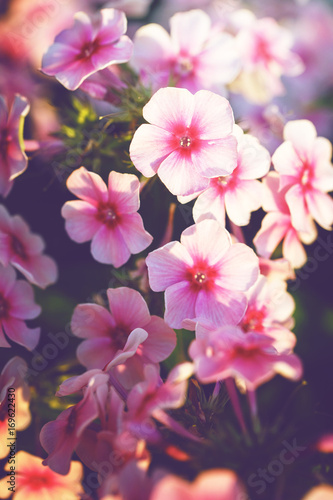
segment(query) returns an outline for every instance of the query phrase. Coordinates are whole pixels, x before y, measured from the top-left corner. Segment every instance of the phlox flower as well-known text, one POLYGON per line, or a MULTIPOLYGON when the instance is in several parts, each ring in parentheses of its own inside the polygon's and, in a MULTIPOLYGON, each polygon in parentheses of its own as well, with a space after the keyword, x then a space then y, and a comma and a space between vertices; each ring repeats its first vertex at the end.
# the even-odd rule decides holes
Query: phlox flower
POLYGON ((170 18, 170 36, 163 27, 157 24, 149 24, 142 27, 135 33, 133 55, 131 62, 134 68, 139 72, 141 80, 145 85, 152 85, 154 92, 159 88, 168 86, 172 82, 177 87, 185 88, 194 93, 202 89, 211 90, 221 93, 224 91, 224 85, 232 81, 240 71, 240 59, 234 38, 229 34, 220 32, 212 27, 210 17, 201 10, 192 10, 188 12, 178 12, 170 18))
POLYGON ((265 190, 264 194, 263 209, 268 212, 264 218, 260 229, 253 240, 257 251, 259 255, 265 258, 269 258, 278 245, 283 239, 282 248, 283 255, 295 269, 303 266, 307 260, 307 256, 302 243, 310 244, 315 240, 317 233, 315 226, 310 223, 309 226, 311 233, 304 233, 297 231, 294 226, 290 211, 285 198, 286 188, 279 190, 279 175, 275 172, 270 172, 263 182, 265 190))
POLYGON ((80 199, 66 202, 62 208, 61 214, 65 219, 65 227, 69 237, 77 243, 81 243, 91 240, 91 251, 93 258, 99 262, 119 267, 128 261, 131 254, 136 254, 148 247, 152 241, 152 237, 144 228, 142 218, 137 212, 140 206, 139 191, 140 186, 138 178, 132 174, 122 174, 114 171, 110 172, 107 186, 99 175, 88 171, 83 166, 71 173, 67 180, 67 188, 80 199))
POLYGON ((318 136, 314 126, 309 120, 295 120, 287 123, 284 128, 284 136, 285 142, 278 147, 272 157, 273 165, 280 175, 280 189, 285 189, 285 198, 290 210, 292 223, 296 230, 311 233, 311 218, 328 231, 333 223, 333 200, 327 193, 333 190, 333 170, 331 162, 332 152, 332 146, 329 140, 318 136))
POLYGON ((13 268, 9 266, 5 268, 0 264, 0 347, 10 348, 11 346, 6 339, 5 335, 12 341, 25 347, 30 350, 34 349, 38 343, 40 335, 40 328, 27 328, 25 320, 36 318, 40 313, 41 307, 34 302, 34 296, 32 287, 26 281, 20 280, 16 280, 16 274, 13 268))
POLYGON ((132 53, 132 42, 125 34, 127 27, 127 22, 125 14, 118 10, 110 8, 101 10, 90 17, 84 12, 75 13, 75 22, 73 26, 57 35, 54 42, 43 56, 42 65, 42 70, 45 74, 53 76, 69 90, 76 90, 86 78, 112 64, 128 62, 132 53))
POLYGON ((27 167, 28 161, 22 147, 23 139, 23 125, 25 116, 28 114, 30 107, 26 98, 16 95, 11 103, 8 107, 4 98, 0 95, 0 195, 6 197, 9 193, 13 185, 13 180, 18 176, 24 172, 27 167))
POLYGON ((255 390, 259 386, 273 378, 277 373, 292 380, 298 380, 302 375, 302 366, 298 357, 293 354, 278 353, 273 346, 274 340, 269 337, 253 331, 246 333, 236 326, 225 326, 212 331, 199 324, 197 330, 197 338, 190 344, 189 355, 194 361, 195 374, 202 383, 208 383, 220 381, 231 377, 251 391, 255 390))
MULTIPOLYGON (((18 500, 23 498, 26 500, 34 500, 37 498, 52 500, 58 500, 62 499, 71 500, 79 500, 84 492, 81 482, 83 478, 83 467, 81 463, 77 461, 71 462, 69 472, 63 477, 42 464, 42 458, 30 454, 21 450, 17 452, 16 460, 19 465, 15 471, 15 492, 12 496, 13 500, 18 500)), ((0 481, 0 494, 1 498, 9 498, 11 492, 8 488, 8 475, 0 481)), ((10 465, 6 462, 5 470, 10 472, 10 465)))
POLYGON ((225 98, 206 90, 201 90, 193 95, 187 89, 169 88, 164 88, 157 91, 143 109, 143 117, 150 123, 141 125, 134 134, 130 147, 130 156, 136 168, 146 177, 151 177, 157 173, 170 192, 176 195, 189 195, 200 191, 206 188, 209 182, 208 178, 231 174, 237 164, 237 141, 232 134, 234 122, 232 110, 228 102, 225 98))
POLYGON ((182 234, 179 242, 173 241, 150 253, 146 260, 148 268, 149 282, 153 291, 165 291, 165 321, 174 328, 181 328, 183 320, 201 317, 207 319, 215 324, 235 324, 239 322, 244 314, 247 302, 244 292, 255 283, 259 273, 258 259, 253 250, 241 243, 231 244, 229 233, 216 220, 204 220, 186 229, 182 234))
POLYGON ((176 476, 168 475, 159 481, 153 490, 151 495, 150 500, 163 500, 167 499, 178 500, 232 500, 245 498, 245 491, 238 478, 233 471, 225 469, 212 469, 212 470, 201 472, 192 484, 187 481, 176 476))
POLYGON ((266 276, 269 281, 277 279, 285 281, 288 280, 293 280, 296 278, 295 273, 290 263, 287 259, 283 258, 276 259, 272 260, 263 258, 264 257, 259 257, 259 261, 260 273, 264 276, 266 276))
POLYGON ((38 286, 44 288, 52 284, 57 280, 58 274, 56 264, 52 258, 43 254, 45 244, 42 238, 38 235, 31 233, 29 227, 22 217, 18 215, 11 216, 3 205, 0 205, 0 263, 7 267, 10 264, 23 274, 29 282, 38 286))
POLYGON ((327 484, 322 484, 320 485, 315 487, 310 490, 305 496, 302 500, 333 500, 333 488, 331 485, 327 484))
POLYGON ((48 465, 52 470, 60 474, 66 475, 70 469, 70 464, 72 453, 78 445, 86 428, 100 415, 100 403, 105 404, 105 392, 104 388, 108 380, 108 375, 97 370, 98 371, 83 374, 81 377, 74 377, 67 382, 64 386, 60 388, 57 394, 62 395, 66 395, 81 390, 84 386, 84 397, 75 405, 71 406, 59 414, 56 420, 49 422, 42 427, 40 434, 40 441, 43 447, 49 455, 43 462, 44 465, 48 465))
POLYGON ((167 358, 173 350, 176 344, 176 334, 160 317, 150 315, 147 305, 140 293, 130 288, 121 287, 107 290, 110 312, 105 308, 96 304, 80 304, 75 308, 71 323, 71 327, 74 335, 86 339, 79 346, 77 350, 77 356, 80 362, 89 369, 94 368, 104 368, 107 364, 109 368, 123 363, 134 356, 143 363, 157 363, 167 358))
POLYGON ((231 221, 240 226, 247 225, 250 220, 251 212, 260 208, 262 203, 262 185, 257 179, 267 174, 270 167, 270 156, 268 152, 259 142, 255 137, 248 134, 244 134, 241 128, 235 125, 234 130, 234 134, 238 142, 238 152, 237 165, 233 172, 229 175, 210 179, 208 188, 201 194, 200 194, 193 207, 193 217, 196 223, 202 217, 209 215, 213 215, 215 219, 223 225, 225 225, 225 212, 231 221))
MULTIPOLYGON (((248 13, 248 18, 246 23, 240 29, 236 37, 241 54, 243 66, 241 73, 232 88, 237 91, 240 91, 248 100, 259 103, 264 103, 269 101, 274 96, 284 94, 284 88, 281 82, 281 75, 295 76, 301 73, 304 69, 303 63, 297 54, 292 51, 293 39, 292 33, 288 29, 281 26, 274 19, 269 17, 258 19, 252 14, 248 13)), ((242 11, 238 14, 242 16, 242 11)))
POLYGON ((8 421, 9 416, 8 405, 9 401, 8 396, 8 388, 15 388, 15 403, 16 407, 15 418, 15 427, 14 431, 21 431, 26 429, 30 424, 31 420, 31 416, 29 408, 30 392, 29 388, 25 380, 28 368, 27 364, 22 358, 15 356, 8 361, 2 370, 0 377, 0 459, 5 458, 9 452, 8 443, 7 439, 9 426, 8 421))

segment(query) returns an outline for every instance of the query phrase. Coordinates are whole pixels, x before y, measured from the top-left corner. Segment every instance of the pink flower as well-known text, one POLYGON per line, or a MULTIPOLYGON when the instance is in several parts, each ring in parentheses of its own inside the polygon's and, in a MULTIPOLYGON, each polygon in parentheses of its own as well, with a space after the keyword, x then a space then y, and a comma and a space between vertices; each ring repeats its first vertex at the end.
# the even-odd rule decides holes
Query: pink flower
POLYGON ((231 377, 243 384, 248 390, 252 391, 278 374, 293 380, 298 380, 302 375, 302 366, 298 357, 293 354, 278 353, 273 346, 274 340, 264 335, 253 332, 245 333, 237 326, 225 326, 212 331, 199 324, 197 330, 197 338, 190 344, 189 353, 194 362, 196 375, 202 383, 209 383, 219 381, 231 377))
POLYGON ((192 10, 184 13, 177 12, 170 20, 171 34, 169 35, 163 27, 157 24, 149 24, 142 27, 135 33, 133 56, 131 62, 135 69, 139 72, 142 82, 147 86, 152 85, 154 91, 169 85, 171 80, 175 86, 185 88, 194 93, 202 89, 212 90, 223 94, 225 84, 230 82, 236 77, 240 70, 240 59, 234 38, 229 34, 219 32, 212 27, 210 18, 206 13, 200 10, 192 10))
POLYGON ((177 500, 232 500, 246 498, 245 491, 238 478, 233 471, 225 469, 214 469, 209 471, 201 472, 192 484, 181 478, 172 475, 168 475, 159 481, 153 490, 151 495, 150 500, 164 500, 168 499, 177 500))
POLYGON ((182 233, 180 243, 175 241, 171 242, 149 254, 146 260, 148 268, 150 286, 155 291, 165 291, 165 321, 174 328, 181 328, 183 319, 204 318, 216 324, 235 324, 240 321, 245 312, 247 301, 244 293, 256 280, 259 273, 258 258, 250 248, 241 243, 231 244, 229 233, 214 220, 205 220, 188 228, 182 233))
POLYGON ((291 295, 286 291, 287 286, 284 281, 276 279, 269 281, 265 276, 259 276, 258 281, 247 291, 248 305, 246 312, 239 325, 245 333, 253 331, 266 335, 274 339, 273 345, 278 352, 290 351, 296 345, 296 337, 289 329, 293 327, 294 323, 292 317, 295 307, 295 303, 291 295))
POLYGON ((125 34, 127 27, 127 21, 124 13, 114 9, 102 9, 91 18, 83 12, 76 13, 74 26, 61 32, 55 39, 54 43, 43 56, 42 70, 45 74, 53 76, 69 90, 76 90, 86 78, 112 64, 126 62, 130 59, 132 51, 132 42, 125 34))
POLYGON ((317 232, 314 224, 308 224, 311 229, 311 233, 302 233, 296 230, 293 224, 289 208, 285 199, 286 187, 279 192, 279 175, 275 172, 270 172, 263 182, 265 189, 263 206, 264 210, 268 212, 262 222, 261 228, 253 240, 257 250, 258 254, 268 259, 283 239, 282 250, 283 256, 289 261, 294 268, 302 267, 308 258, 301 242, 308 244, 313 242, 317 236, 317 232))
POLYGON ((65 228, 71 239, 78 243, 92 240, 91 251, 93 258, 99 262, 119 267, 128 261, 131 254, 136 254, 148 247, 152 241, 152 236, 144 230, 142 217, 137 213, 140 205, 139 194, 139 180, 134 174, 123 174, 113 171, 109 173, 108 188, 100 176, 81 167, 73 172, 67 180, 67 188, 81 200, 66 202, 62 208, 62 216, 66 219, 65 228))
POLYGON ((322 137, 318 137, 314 126, 309 120, 296 120, 286 123, 284 130, 284 136, 285 142, 279 146, 272 158, 274 166, 280 175, 280 189, 285 189, 285 198, 290 210, 292 223, 297 231, 312 233, 311 218, 324 228, 330 230, 333 222, 333 199, 326 193, 333 190, 333 170, 331 162, 332 152, 332 146, 329 140, 322 137))
POLYGON ((25 171, 28 163, 27 158, 22 148, 23 136, 23 125, 25 116, 28 114, 30 108, 27 100, 23 97, 16 95, 11 105, 7 107, 4 97, 0 96, 0 193, 4 198, 8 195, 13 185, 13 180, 25 171))
POLYGON ((240 226, 247 225, 250 220, 251 212, 260 209, 262 202, 262 185, 257 179, 267 174, 270 166, 270 156, 268 152, 259 142, 256 138, 248 134, 244 134, 241 128, 235 125, 234 130, 234 134, 238 141, 238 153, 237 166, 233 172, 228 176, 221 176, 216 178, 210 179, 209 186, 198 198, 193 208, 193 217, 196 222, 201 218, 211 214, 220 224, 225 225, 225 211, 231 221, 240 226))
POLYGON ((228 175, 236 168, 237 161, 236 140, 232 133, 234 122, 233 114, 227 99, 202 89, 193 96, 187 89, 164 88, 157 91, 143 109, 143 116, 150 124, 142 124, 135 133, 130 146, 130 156, 136 168, 146 177, 151 177, 157 173, 161 180, 174 195, 188 195, 205 189, 208 185, 208 178, 223 175, 228 175))
POLYGON ((301 73, 305 69, 298 55, 291 51, 293 40, 292 33, 287 29, 281 26, 272 18, 266 18, 256 19, 254 15, 249 13, 248 18, 248 22, 242 26, 236 38, 243 61, 243 70, 240 75, 233 88, 243 94, 248 100, 259 103, 264 103, 270 101, 273 96, 284 94, 284 88, 281 82, 281 75, 295 76, 301 73))
POLYGON ((45 288, 56 281, 58 276, 57 267, 53 259, 47 256, 42 254, 45 246, 44 242, 41 237, 30 232, 30 228, 20 215, 10 216, 5 207, 1 205, 0 208, 0 262, 5 266, 12 265, 23 274, 29 282, 43 288, 45 288))
POLYGON ((35 318, 40 314, 41 310, 40 306, 34 303, 33 289, 26 281, 20 280, 16 281, 16 274, 12 267, 3 268, 0 264, 0 347, 11 347, 4 334, 12 341, 25 347, 30 350, 34 349, 38 343, 40 335, 40 328, 28 328, 24 321, 35 318))
POLYGON ((333 488, 331 485, 327 484, 322 484, 313 488, 309 491, 307 493, 303 498, 302 500, 333 500, 333 488))
POLYGON ((144 363, 157 363, 167 358, 173 350, 176 344, 176 336, 173 330, 159 317, 150 315, 147 305, 140 293, 129 288, 107 289, 107 294, 111 313, 102 306, 95 304, 81 304, 76 307, 71 322, 71 327, 74 335, 85 339, 78 348, 77 355, 80 362, 89 369, 109 367, 124 363, 134 356, 144 363))

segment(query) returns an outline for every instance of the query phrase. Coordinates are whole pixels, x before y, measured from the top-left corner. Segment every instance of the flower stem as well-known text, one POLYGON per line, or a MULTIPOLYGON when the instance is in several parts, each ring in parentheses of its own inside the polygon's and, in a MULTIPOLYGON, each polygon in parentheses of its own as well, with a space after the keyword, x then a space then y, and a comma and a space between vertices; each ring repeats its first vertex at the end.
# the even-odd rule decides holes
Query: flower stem
POLYGON ((225 381, 226 386, 235 414, 237 418, 243 433, 245 436, 249 436, 249 435, 245 422, 241 408, 239 400, 235 386, 235 384, 232 378, 227 378, 225 381))
POLYGON ((203 443, 203 439, 198 437, 191 433, 169 415, 161 409, 158 409, 153 412, 152 416, 157 420, 179 435, 192 440, 196 442, 203 443))
POLYGON ((248 390, 247 393, 248 401, 250 409, 253 426, 253 429, 256 434, 259 434, 261 430, 261 427, 259 418, 258 413, 257 400, 255 390, 248 390))

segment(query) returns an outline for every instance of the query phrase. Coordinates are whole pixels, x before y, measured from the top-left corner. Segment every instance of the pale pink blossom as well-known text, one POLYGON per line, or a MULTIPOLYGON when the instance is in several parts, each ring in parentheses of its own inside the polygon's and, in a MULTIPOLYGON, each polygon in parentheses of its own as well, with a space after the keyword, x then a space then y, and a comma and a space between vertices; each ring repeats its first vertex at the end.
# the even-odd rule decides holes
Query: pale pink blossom
POLYGON ((241 73, 233 85, 233 89, 242 93, 248 100, 259 103, 264 103, 269 101, 274 96, 284 94, 284 87, 281 81, 281 76, 286 75, 291 76, 295 76, 301 73, 304 69, 303 63, 297 54, 292 51, 293 39, 292 32, 286 28, 279 25, 274 19, 269 17, 258 19, 249 13, 247 20, 238 32, 236 38, 242 58, 243 68, 241 73))
POLYGON ((333 500, 333 488, 331 485, 327 484, 322 484, 320 485, 315 487, 310 490, 302 499, 303 500, 333 500))
POLYGON ((105 308, 96 304, 80 304, 75 308, 71 323, 71 327, 74 335, 86 339, 78 346, 77 355, 80 362, 89 369, 94 368, 104 368, 107 364, 109 368, 123 363, 134 356, 144 363, 157 363, 167 358, 173 350, 176 344, 176 334, 160 317, 150 315, 147 305, 140 293, 129 288, 122 287, 107 290, 110 312, 105 308))
POLYGON ((200 194, 193 207, 193 217, 196 223, 201 218, 212 215, 219 222, 225 226, 225 212, 231 221, 240 226, 246 225, 250 222, 251 212, 260 209, 262 202, 262 184, 257 179, 267 174, 270 167, 270 156, 268 152, 259 142, 255 137, 248 134, 244 134, 241 128, 235 125, 234 130, 234 134, 238 142, 238 151, 237 166, 229 176, 221 176, 216 178, 210 179, 208 188, 201 194, 200 194))
POLYGON ((258 259, 253 250, 241 243, 231 244, 229 233, 216 220, 204 220, 186 229, 181 236, 180 243, 175 241, 171 242, 149 254, 146 260, 151 288, 155 291, 165 291, 165 321, 174 328, 181 328, 183 320, 201 317, 207 319, 215 324, 235 324, 240 321, 244 314, 247 302, 244 292, 255 283, 259 273, 258 259))
POLYGON ((258 281, 246 292, 248 299, 248 306, 244 316, 239 325, 245 333, 253 331, 269 336, 276 341, 272 344, 278 352, 290 351, 296 345, 296 337, 290 330, 294 324, 292 317, 295 307, 295 303, 293 298, 287 291, 287 284, 283 281, 278 279, 270 280, 263 276, 259 276, 258 281))
POLYGON ((214 469, 201 472, 192 484, 187 481, 174 475, 168 475, 159 481, 153 490, 151 495, 150 500, 164 500, 168 499, 177 500, 233 500, 245 498, 245 490, 237 476, 233 471, 225 469, 214 469))
POLYGON ((260 273, 268 278, 268 280, 273 280, 277 279, 285 281, 288 280, 293 280, 296 278, 295 273, 290 263, 287 259, 283 258, 276 259, 272 260, 263 258, 264 257, 259 257, 259 261, 260 273))
POLYGON ((139 73, 142 82, 146 85, 152 85, 154 92, 159 88, 168 86, 171 82, 177 87, 185 88, 194 93, 202 89, 211 90, 221 93, 225 92, 225 85, 233 80, 240 71, 240 58, 234 37, 213 27, 209 16, 201 10, 193 10, 186 12, 178 12, 170 18, 170 36, 163 27, 157 24, 149 24, 139 28, 134 37, 134 50, 131 62, 133 66, 139 73))
POLYGON ((86 78, 112 64, 126 62, 130 59, 132 51, 132 42, 125 34, 127 27, 127 21, 124 12, 112 9, 103 9, 90 17, 84 12, 75 13, 75 22, 73 26, 57 35, 54 42, 43 56, 42 65, 42 70, 45 74, 53 76, 69 90, 76 90, 86 78))
POLYGON ((131 254, 139 253, 149 246, 152 241, 152 237, 144 228, 142 218, 137 212, 140 206, 139 191, 139 180, 134 174, 122 174, 114 171, 110 172, 107 186, 99 175, 88 171, 83 166, 71 173, 67 180, 67 188, 81 200, 67 201, 62 208, 61 214, 66 220, 65 224, 66 230, 71 239, 78 243, 82 243, 91 240, 91 251, 93 258, 99 262, 119 267, 128 261, 131 254))
POLYGON ((130 147, 130 156, 136 168, 146 177, 152 177, 157 173, 170 192, 176 195, 189 195, 200 191, 206 188, 209 182, 208 178, 223 175, 229 175, 237 165, 237 141, 232 134, 234 122, 232 110, 228 102, 225 98, 206 90, 202 90, 193 95, 187 89, 169 88, 164 88, 157 91, 143 109, 143 117, 150 123, 141 125, 134 134, 130 147))
POLYGON ((13 185, 13 180, 18 176, 24 172, 27 167, 28 161, 22 147, 23 139, 23 125, 25 116, 28 114, 30 107, 26 98, 16 95, 11 104, 7 103, 4 98, 0 95, 0 195, 6 197, 9 193, 13 185))
POLYGON ((191 344, 189 350, 190 357, 194 360, 194 368, 197 378, 203 383, 217 382, 231 377, 251 391, 271 379, 277 374, 281 375, 292 380, 299 380, 302 375, 302 366, 298 357, 293 354, 278 353, 273 346, 274 340, 257 332, 250 332, 246 333, 236 326, 224 326, 213 331, 200 323, 197 328, 196 339, 191 344))
POLYGON ((0 207, 0 263, 7 267, 10 264, 23 274, 29 282, 43 288, 45 288, 55 282, 58 276, 57 267, 53 259, 47 256, 42 253, 45 246, 43 239, 38 235, 31 233, 29 227, 20 215, 11 216, 2 204, 0 207))
POLYGON ((315 226, 310 223, 311 233, 304 233, 297 231, 293 224, 289 208, 285 199, 286 188, 279 190, 279 175, 275 172, 270 172, 263 182, 265 190, 264 194, 263 209, 268 212, 262 222, 260 229, 253 240, 258 254, 266 259, 270 257, 282 240, 282 254, 291 264, 295 269, 303 266, 307 259, 307 255, 302 243, 310 244, 316 239, 317 233, 315 226))
POLYGON ((40 328, 28 328, 24 320, 34 319, 41 313, 41 307, 34 302, 34 296, 32 287, 26 281, 20 280, 16 280, 16 274, 13 268, 9 266, 5 268, 0 264, 0 347, 11 347, 6 338, 7 337, 12 341, 25 347, 30 350, 34 349, 38 343, 40 335, 40 328))
POLYGON ((284 142, 278 148, 272 156, 273 165, 280 175, 280 189, 285 189, 285 198, 290 210, 292 222, 296 230, 308 233, 312 232, 311 222, 312 218, 325 229, 330 230, 333 222, 333 200, 327 193, 333 190, 333 167, 331 163, 332 153, 332 146, 329 140, 318 136, 314 126, 309 120, 296 120, 286 123, 284 130, 284 142))

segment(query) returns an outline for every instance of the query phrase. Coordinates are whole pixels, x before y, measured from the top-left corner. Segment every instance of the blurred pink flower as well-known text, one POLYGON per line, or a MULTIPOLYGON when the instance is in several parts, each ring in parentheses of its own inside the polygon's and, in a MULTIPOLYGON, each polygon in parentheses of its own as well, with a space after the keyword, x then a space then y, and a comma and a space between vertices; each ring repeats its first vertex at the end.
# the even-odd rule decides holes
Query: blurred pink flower
POLYGON ((169 474, 159 481, 153 490, 151 495, 150 500, 164 500, 168 499, 177 500, 232 500, 246 498, 245 491, 238 478, 233 471, 225 469, 214 469, 201 472, 192 484, 181 478, 169 474))
POLYGON ((56 281, 58 276, 57 267, 53 259, 47 256, 42 254, 45 246, 43 239, 39 236, 31 233, 29 227, 20 215, 10 216, 5 207, 0 204, 0 262, 5 266, 12 265, 23 274, 29 282, 43 288, 45 288, 56 281))
POLYGON ((259 142, 256 138, 248 134, 244 134, 241 128, 235 125, 234 130, 234 134, 238 141, 238 153, 237 166, 233 172, 228 176, 221 176, 216 178, 210 179, 209 186, 198 198, 193 207, 193 217, 196 222, 208 215, 213 215, 215 219, 223 225, 225 225, 225 211, 231 221, 240 226, 247 225, 250 220, 251 212, 260 209, 262 202, 262 185, 257 179, 267 174, 270 167, 270 156, 268 152, 259 142))
POLYGON ((170 20, 171 34, 169 35, 163 27, 157 24, 149 24, 139 28, 134 37, 134 50, 131 62, 134 68, 139 72, 142 82, 147 86, 152 85, 153 90, 168 86, 171 82, 177 87, 185 88, 194 93, 202 89, 211 90, 221 93, 225 92, 224 85, 232 81, 240 71, 240 58, 234 37, 229 34, 221 32, 213 28, 209 16, 201 10, 193 10, 183 13, 177 12, 170 20))
POLYGON ((71 173, 67 180, 67 188, 81 200, 67 201, 62 208, 61 212, 66 221, 65 226, 69 237, 77 243, 81 243, 92 240, 91 251, 93 258, 99 262, 119 267, 128 261, 131 254, 137 254, 149 246, 153 238, 144 228, 142 218, 137 212, 140 206, 139 193, 139 180, 134 174, 122 174, 114 171, 110 172, 107 186, 99 175, 88 171, 83 166, 71 173))
POLYGON ((86 339, 78 346, 77 355, 80 362, 88 368, 103 368, 108 364, 108 368, 124 363, 133 356, 140 359, 142 363, 157 363, 167 358, 173 350, 176 344, 176 334, 160 317, 150 315, 147 305, 140 293, 129 288, 107 289, 107 294, 111 313, 102 306, 95 304, 80 304, 75 308, 71 323, 71 327, 74 335, 86 339))
POLYGON ((5 268, 0 265, 0 347, 11 347, 7 341, 4 334, 11 340, 16 343, 25 347, 30 350, 34 349, 38 343, 40 335, 40 328, 28 328, 24 321, 35 318, 41 313, 41 307, 34 302, 33 289, 26 281, 20 280, 16 280, 16 274, 13 268, 9 266, 5 268))
POLYGON ((311 233, 303 233, 296 230, 293 224, 289 208, 285 199, 286 187, 279 192, 279 175, 275 172, 270 172, 263 182, 265 190, 264 194, 263 209, 268 212, 264 218, 260 229, 253 240, 257 251, 259 255, 265 258, 269 258, 278 245, 283 239, 282 248, 283 255, 295 269, 303 266, 307 260, 307 256, 302 243, 310 244, 316 239, 317 233, 315 226, 310 224, 311 233))
POLYGON ((278 374, 293 380, 298 380, 302 375, 302 367, 301 362, 297 356, 293 354, 278 353, 273 346, 274 340, 264 335, 253 331, 246 333, 236 326, 225 326, 212 331, 199 323, 196 333, 196 339, 191 344, 189 350, 190 357, 194 360, 195 374, 202 383, 216 382, 231 377, 245 386, 247 390, 252 391, 278 374))
POLYGON ((290 210, 292 223, 296 230, 308 233, 312 233, 311 218, 324 228, 330 231, 333 220, 333 200, 327 193, 333 190, 333 167, 331 163, 332 151, 332 146, 329 140, 318 136, 314 126, 309 120, 296 120, 286 123, 284 130, 284 143, 280 145, 271 158, 275 168, 280 174, 280 189, 285 189, 285 199, 290 210))
POLYGON ((24 172, 27 167, 28 161, 22 147, 23 139, 23 127, 24 119, 29 111, 29 104, 26 98, 16 95, 10 105, 6 103, 5 99, 0 94, 0 195, 6 197, 9 193, 13 185, 13 180, 18 176, 24 172))
POLYGON ((115 9, 103 9, 90 17, 83 12, 76 13, 74 26, 61 32, 55 39, 54 43, 43 56, 42 70, 45 74, 53 76, 69 90, 76 90, 86 78, 112 64, 126 62, 130 59, 132 51, 132 42, 125 34, 127 27, 127 21, 124 13, 115 9))
POLYGON ((183 320, 201 317, 209 320, 216 324, 237 324, 244 315, 247 302, 244 292, 255 283, 259 273, 258 259, 253 250, 241 243, 231 244, 229 233, 214 220, 205 220, 188 228, 182 233, 180 243, 175 241, 171 242, 149 254, 146 260, 148 268, 150 287, 155 291, 165 291, 165 321, 174 328, 181 328, 183 320))
POLYGON ((333 488, 331 485, 327 484, 322 484, 313 488, 309 491, 307 493, 302 499, 303 500, 333 500, 333 488))
POLYGON ((134 134, 130 147, 130 156, 136 168, 146 177, 151 177, 157 173, 170 192, 176 195, 188 195, 205 189, 208 185, 208 178, 231 174, 237 163, 237 142, 232 133, 234 122, 232 110, 226 99, 206 90, 202 90, 193 95, 187 89, 169 88, 164 88, 157 91, 143 109, 143 116, 150 124, 142 124, 134 134))
POLYGON ((263 276, 259 276, 258 281, 246 292, 248 299, 248 306, 244 316, 239 325, 245 333, 253 331, 266 335, 275 340, 273 345, 278 352, 290 351, 296 345, 296 337, 289 329, 293 327, 294 322, 292 317, 295 307, 295 303, 292 296, 287 291, 287 284, 280 279, 270 280, 263 276))

